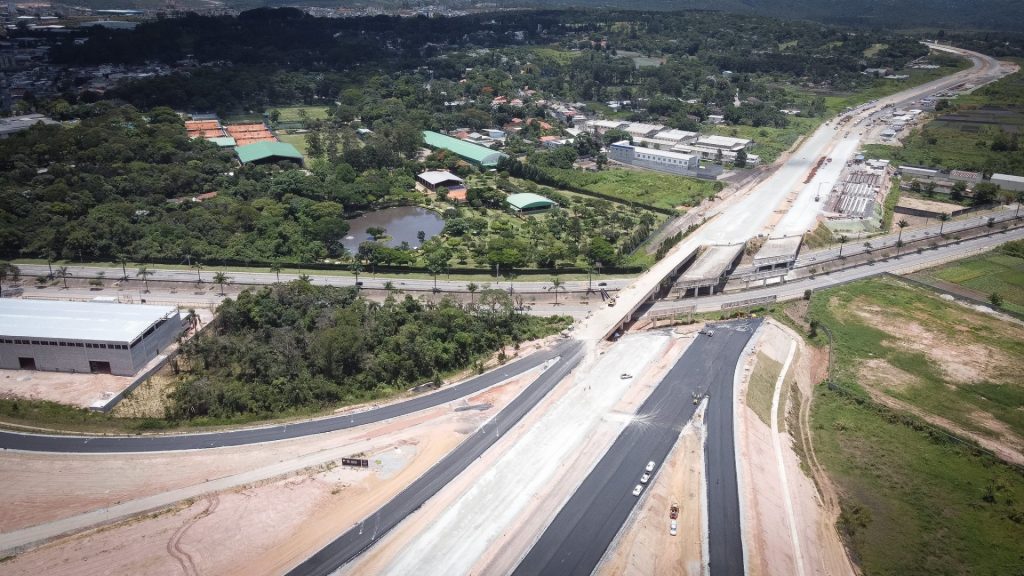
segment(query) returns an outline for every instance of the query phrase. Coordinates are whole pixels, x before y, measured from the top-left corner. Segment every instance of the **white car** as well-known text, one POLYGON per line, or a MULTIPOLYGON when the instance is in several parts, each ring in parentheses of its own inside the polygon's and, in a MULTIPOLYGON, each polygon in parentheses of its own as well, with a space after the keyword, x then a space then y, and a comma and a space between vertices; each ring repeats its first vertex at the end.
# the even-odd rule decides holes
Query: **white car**
POLYGON ((622 373, 619 378, 624 380, 627 379, 631 379, 633 376, 631 374, 627 373, 622 373))
POLYGON ((670 527, 670 535, 675 536, 677 535, 677 520, 671 520, 670 527))
POLYGON ((640 480, 641 484, 645 484, 649 481, 650 477, 650 473, 645 473, 641 476, 640 480))
POLYGON ((649 461, 645 469, 646 472, 652 472, 655 466, 655 462, 653 461, 649 461))
POLYGON ((641 493, 643 489, 643 485, 641 484, 637 484, 632 492, 633 496, 639 496, 641 493))

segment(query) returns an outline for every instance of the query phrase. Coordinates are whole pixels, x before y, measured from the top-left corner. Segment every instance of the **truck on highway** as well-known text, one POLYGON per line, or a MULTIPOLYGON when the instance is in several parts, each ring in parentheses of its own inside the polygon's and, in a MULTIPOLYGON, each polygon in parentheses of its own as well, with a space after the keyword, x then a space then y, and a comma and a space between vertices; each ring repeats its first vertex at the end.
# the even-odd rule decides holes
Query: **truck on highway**
POLYGON ((675 520, 678 518, 679 511, 679 507, 677 503, 673 502, 670 509, 670 519, 675 520))

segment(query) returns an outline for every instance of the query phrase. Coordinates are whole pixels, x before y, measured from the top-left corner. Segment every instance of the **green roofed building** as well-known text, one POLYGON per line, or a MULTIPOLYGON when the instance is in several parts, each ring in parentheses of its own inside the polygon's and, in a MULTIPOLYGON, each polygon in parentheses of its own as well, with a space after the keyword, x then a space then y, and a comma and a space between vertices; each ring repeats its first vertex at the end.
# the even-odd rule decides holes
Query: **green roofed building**
POLYGON ((547 210, 556 206, 555 202, 543 196, 532 193, 521 193, 508 196, 506 200, 510 208, 514 211, 519 213, 536 212, 547 210))
POLYGON ((506 155, 500 152, 439 133, 430 131, 423 131, 425 145, 430 147, 444 149, 449 151, 468 161, 483 167, 494 167, 506 155))
POLYGON ((276 163, 283 160, 295 162, 302 166, 303 160, 303 156, 295 147, 290 144, 279 142, 260 142, 238 147, 234 148, 240 160, 243 164, 250 163, 257 164, 272 163, 276 163))
POLYGON ((236 140, 232 137, 215 137, 208 140, 220 147, 236 147, 236 140))

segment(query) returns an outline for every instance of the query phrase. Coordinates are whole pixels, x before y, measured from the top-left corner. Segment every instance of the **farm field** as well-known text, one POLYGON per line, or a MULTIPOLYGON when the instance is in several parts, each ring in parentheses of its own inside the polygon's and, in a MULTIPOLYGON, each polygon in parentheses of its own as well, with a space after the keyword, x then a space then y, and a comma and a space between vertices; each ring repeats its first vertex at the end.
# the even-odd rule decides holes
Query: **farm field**
POLYGON ((305 156, 307 155, 307 151, 306 134, 278 134, 278 139, 283 142, 293 145, 301 153, 305 156))
POLYGON ((940 429, 951 430, 986 447, 1019 457, 1024 447, 1024 389, 1018 376, 1024 357, 1024 326, 1003 322, 894 279, 877 279, 850 284, 814 295, 807 316, 831 328, 835 338, 835 379, 840 391, 819 387, 811 414, 816 454, 839 489, 843 511, 838 525, 860 567, 868 574, 1006 574, 1007 568, 1020 566, 1020 542, 1024 540, 1024 477, 997 459, 950 440, 940 429))

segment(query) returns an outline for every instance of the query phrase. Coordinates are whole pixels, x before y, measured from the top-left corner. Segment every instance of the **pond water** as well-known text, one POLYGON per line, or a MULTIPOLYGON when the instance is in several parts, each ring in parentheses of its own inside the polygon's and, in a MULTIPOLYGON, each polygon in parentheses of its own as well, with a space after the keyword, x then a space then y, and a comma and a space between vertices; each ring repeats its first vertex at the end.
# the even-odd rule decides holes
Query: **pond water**
POLYGON ((342 243, 350 253, 356 253, 361 243, 373 239, 366 232, 368 228, 381 227, 385 229, 388 237, 385 243, 395 248, 405 242, 415 248, 421 245, 416 233, 423 230, 426 240, 440 233, 444 227, 444 221, 436 212, 415 206, 402 206, 373 211, 348 221, 350 229, 342 243))

